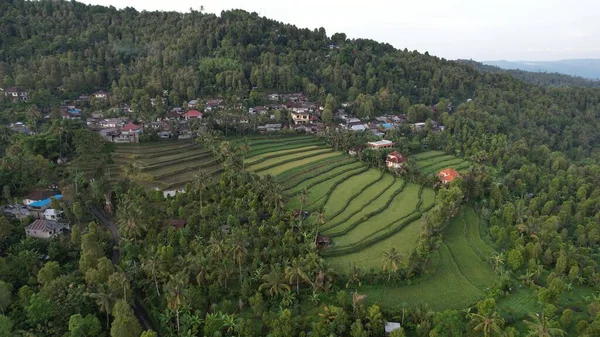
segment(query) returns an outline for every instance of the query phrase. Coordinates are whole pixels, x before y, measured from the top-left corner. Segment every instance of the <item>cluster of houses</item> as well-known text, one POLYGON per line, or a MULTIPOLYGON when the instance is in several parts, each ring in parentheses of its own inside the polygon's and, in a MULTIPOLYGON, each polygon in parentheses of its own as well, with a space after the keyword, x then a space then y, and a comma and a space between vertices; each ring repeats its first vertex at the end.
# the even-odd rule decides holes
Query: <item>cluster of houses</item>
POLYGON ((64 212, 60 210, 52 208, 52 199, 60 200, 64 196, 55 190, 35 190, 24 198, 22 204, 13 204, 1 207, 1 211, 4 216, 21 220, 32 218, 35 220, 25 227, 25 232, 28 237, 47 239, 57 236, 71 229, 69 221, 64 218, 64 212))
POLYGON ((14 101, 27 101, 28 99, 28 91, 25 89, 18 87, 12 87, 4 89, 0 88, 0 93, 4 93, 4 95, 8 97, 14 101))
MULTIPOLYGON (((386 161, 386 167, 391 170, 395 171, 401 169, 408 161, 407 157, 395 150, 387 154, 386 161)), ((443 184, 447 184, 451 183, 455 179, 460 176, 459 172, 451 168, 447 168, 438 172, 438 176, 440 180, 443 184)), ((368 142, 367 147, 374 150, 387 149, 393 148, 394 144, 392 141, 383 139, 378 141, 368 142)), ((353 148, 348 151, 350 155, 357 155, 361 148, 353 148)))

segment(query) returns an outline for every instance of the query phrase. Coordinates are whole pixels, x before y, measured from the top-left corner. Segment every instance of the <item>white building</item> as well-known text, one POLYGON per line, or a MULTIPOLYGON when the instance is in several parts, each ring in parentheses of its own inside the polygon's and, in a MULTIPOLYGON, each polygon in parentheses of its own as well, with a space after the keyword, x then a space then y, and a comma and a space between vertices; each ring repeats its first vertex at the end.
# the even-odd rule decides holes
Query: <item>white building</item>
POLYGON ((64 215, 64 212, 60 210, 52 209, 46 209, 43 214, 45 220, 49 220, 56 221, 62 219, 64 215))

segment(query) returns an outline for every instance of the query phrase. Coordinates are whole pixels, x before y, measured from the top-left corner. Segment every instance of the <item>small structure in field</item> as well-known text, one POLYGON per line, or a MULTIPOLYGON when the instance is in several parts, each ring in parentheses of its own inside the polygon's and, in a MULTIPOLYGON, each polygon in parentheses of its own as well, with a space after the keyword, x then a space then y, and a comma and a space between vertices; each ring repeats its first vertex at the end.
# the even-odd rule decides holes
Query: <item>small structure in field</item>
POLYGON ((387 155, 386 162, 386 166, 390 169, 398 169, 405 165, 406 161, 407 163, 407 158, 403 155, 396 151, 393 151, 387 155))
POLYGON ((446 168, 438 173, 438 175, 443 184, 447 184, 451 183, 455 178, 460 176, 459 172, 451 168, 446 168))

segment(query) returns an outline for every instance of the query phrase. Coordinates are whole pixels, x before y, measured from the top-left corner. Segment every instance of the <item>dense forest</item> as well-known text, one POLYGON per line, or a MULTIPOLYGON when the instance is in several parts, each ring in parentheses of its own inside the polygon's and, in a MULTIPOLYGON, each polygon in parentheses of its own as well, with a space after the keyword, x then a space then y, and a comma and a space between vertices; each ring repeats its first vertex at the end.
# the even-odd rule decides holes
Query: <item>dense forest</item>
MULTIPOLYGON (((559 299, 573 284, 595 290, 600 286, 600 165, 600 90, 577 80, 536 77, 510 72, 480 71, 472 66, 363 39, 349 39, 342 33, 327 35, 324 29, 301 29, 236 9, 218 15, 202 13, 150 12, 85 5, 74 1, 35 1, 7 0, 0 3, 0 87, 20 86, 29 90, 29 102, 0 102, 0 120, 14 123, 17 116, 39 121, 39 110, 54 110, 64 101, 102 89, 111 92, 109 107, 128 102, 138 110, 149 110, 149 98, 165 97, 167 107, 181 106, 186 100, 215 97, 252 100, 255 91, 303 92, 316 101, 352 102, 356 116, 366 118, 388 113, 406 114, 415 121, 435 120, 446 126, 443 132, 426 131, 414 134, 407 124, 386 134, 408 156, 428 148, 471 159, 475 163, 470 173, 440 193, 434 209, 423 221, 423 234, 412 262, 424 271, 441 239, 443 225, 462 203, 474 206, 488 222, 487 233, 500 253, 495 260, 499 284, 468 313, 456 310, 432 313, 423 306, 383 311, 378 305, 363 305, 359 292, 349 293, 348 284, 367 282, 356 275, 336 275, 314 247, 320 221, 298 219, 283 207, 285 200, 273 178, 248 173, 236 158, 249 150, 243 143, 229 142, 216 133, 197 140, 213 152, 227 170, 217 182, 199 174, 183 193, 167 200, 158 192, 144 189, 124 179, 111 187, 103 176, 113 150, 80 122, 54 120, 39 124, 36 136, 15 135, 3 127, 0 142, 3 153, 0 174, 4 199, 59 180, 72 201, 59 205, 76 224, 70 236, 44 243, 24 236, 22 223, 0 218, 0 336, 156 336, 139 325, 135 317, 141 309, 149 313, 155 330, 167 336, 383 336, 384 318, 401 320, 409 336, 520 336, 514 319, 499 316, 495 303, 512 287, 533 287, 544 311, 526 319, 533 336, 555 336, 567 331, 583 336, 600 335, 600 298, 587 299, 575 322, 573 310, 559 299), (111 239, 88 211, 96 204, 114 204, 120 236, 120 261, 113 265, 107 256, 112 249, 111 239), (70 165, 60 167, 49 160, 66 154, 75 158, 70 165), (167 221, 186 218, 187 228, 178 232, 167 221)), ((352 133, 337 132, 321 135, 329 144, 342 151, 366 141, 352 133)), ((372 284, 412 282, 403 265, 391 280, 387 276, 367 280, 372 284)), ((427 185, 431 183, 417 175, 406 177, 427 185)), ((399 329, 393 336, 405 336, 399 329)))

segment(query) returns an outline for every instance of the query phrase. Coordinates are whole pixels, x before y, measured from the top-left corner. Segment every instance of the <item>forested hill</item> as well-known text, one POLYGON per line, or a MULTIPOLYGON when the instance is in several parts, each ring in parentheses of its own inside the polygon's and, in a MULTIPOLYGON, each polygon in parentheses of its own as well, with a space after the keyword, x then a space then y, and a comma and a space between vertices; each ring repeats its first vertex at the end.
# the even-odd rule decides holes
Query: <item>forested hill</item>
POLYGON ((588 79, 582 77, 569 75, 553 72, 537 72, 514 69, 503 69, 499 67, 485 64, 471 60, 457 60, 460 62, 471 66, 481 72, 501 73, 505 73, 510 75, 525 82, 543 86, 560 87, 583 87, 600 88, 600 81, 588 79))
POLYGON ((523 139, 529 145, 544 144, 578 159, 591 154, 599 139, 600 90, 591 88, 542 88, 527 84, 504 73, 481 73, 467 65, 405 50, 396 50, 392 46, 368 40, 350 40, 340 33, 328 36, 324 29, 301 29, 239 10, 222 12, 219 16, 193 11, 189 13, 165 12, 139 12, 130 8, 122 10, 63 1, 34 1, 13 0, 0 2, 0 87, 17 85, 32 90, 29 101, 39 105, 58 104, 58 98, 71 98, 100 89, 110 90, 112 105, 121 102, 135 103, 144 97, 155 97, 167 90, 169 106, 179 106, 184 100, 210 96, 245 97, 253 87, 283 91, 303 91, 321 102, 330 92, 339 101, 356 101, 356 114, 366 116, 388 112, 406 112, 411 105, 422 104, 429 106, 449 98, 457 107, 471 97, 473 101, 457 109, 459 115, 481 124, 472 128, 495 133, 506 133, 513 140, 523 139))

